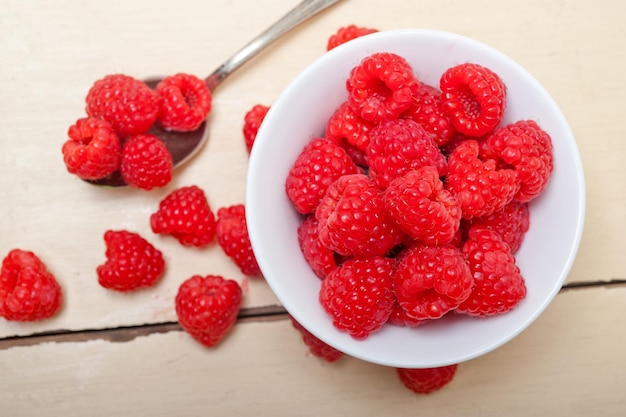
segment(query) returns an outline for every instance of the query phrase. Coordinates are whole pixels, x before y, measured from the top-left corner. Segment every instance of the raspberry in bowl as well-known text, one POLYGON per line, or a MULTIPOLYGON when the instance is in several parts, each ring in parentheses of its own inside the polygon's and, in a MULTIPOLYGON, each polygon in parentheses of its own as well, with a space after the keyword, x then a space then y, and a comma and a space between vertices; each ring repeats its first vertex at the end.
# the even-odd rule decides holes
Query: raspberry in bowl
POLYGON ((584 221, 585 191, 583 168, 574 137, 562 112, 546 90, 522 66, 487 45, 452 33, 415 29, 376 32, 340 45, 321 56, 288 85, 265 116, 250 155, 246 195, 246 215, 251 243, 262 273, 285 309, 308 331, 337 350, 366 361, 401 368, 428 368, 456 364, 486 354, 514 338, 534 322, 556 296, 571 268, 580 243, 584 221))

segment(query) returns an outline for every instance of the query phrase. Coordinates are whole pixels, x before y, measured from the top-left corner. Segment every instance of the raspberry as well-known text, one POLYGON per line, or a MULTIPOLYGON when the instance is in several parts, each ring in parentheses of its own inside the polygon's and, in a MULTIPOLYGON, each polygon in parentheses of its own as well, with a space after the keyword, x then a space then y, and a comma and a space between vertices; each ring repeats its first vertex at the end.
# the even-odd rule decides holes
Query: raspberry
POLYGON ((490 215, 470 219, 466 221, 466 228, 479 227, 483 227, 498 233, 503 240, 509 245, 512 254, 517 252, 530 225, 530 211, 528 207, 528 203, 522 203, 514 201, 506 206, 501 210, 490 215))
POLYGON ((397 326, 406 327, 416 327, 425 323, 429 320, 421 320, 412 318, 407 315, 405 310, 401 307, 397 301, 395 303, 388 321, 389 323, 397 326))
POLYGON ((446 159, 435 143, 432 136, 413 120, 407 119, 397 119, 384 122, 371 131, 369 144, 366 151, 369 164, 369 174, 373 181, 381 188, 386 188, 393 179, 402 175, 411 170, 426 166, 435 166, 440 176, 445 175, 447 168, 446 159))
POLYGON ((306 329, 290 315, 289 317, 294 328, 298 330, 302 337, 303 342, 308 346, 310 352, 317 357, 325 360, 328 362, 335 362, 343 357, 343 353, 340 351, 327 344, 315 336, 306 329))
POLYGON ((218 344, 230 330, 235 323, 242 301, 242 289, 236 281, 229 279, 225 279, 221 276, 211 275, 206 276, 194 275, 181 284, 175 298, 175 308, 179 322, 184 330, 190 334, 195 340, 208 347, 212 347, 218 344))
POLYGON ((405 233, 412 238, 431 245, 440 245, 450 243, 453 239, 459 227, 462 213, 461 208, 455 196, 448 191, 443 189, 443 184, 436 169, 430 165, 408 172, 404 176, 394 179, 383 194, 383 200, 388 214, 405 233))
POLYGON ((327 52, 342 44, 359 37, 369 34, 377 32, 379 30, 370 28, 362 27, 352 24, 347 26, 339 28, 336 33, 330 36, 327 43, 327 52))
POLYGON ((357 173, 357 167, 344 149, 337 144, 334 140, 322 138, 315 138, 307 144, 294 163, 289 172, 286 181, 286 191, 289 198, 298 212, 302 214, 308 214, 314 212, 329 185, 343 175, 357 173))
POLYGON ((463 248, 463 253, 466 258, 474 278, 475 287, 469 297, 457 307, 458 312, 474 316, 485 317, 505 313, 516 307, 526 295, 526 288, 524 280, 509 247, 496 232, 483 228, 472 228, 469 232, 469 237, 463 248))
POLYGON ((252 147, 256 138, 257 134, 261 124, 270 108, 271 107, 260 104, 256 104, 246 113, 244 117, 243 134, 245 141, 246 147, 248 152, 251 152, 252 147))
POLYGON ((88 115, 108 121, 120 136, 125 136, 145 132, 155 123, 160 111, 160 100, 157 94, 143 82, 127 75, 119 74, 113 74, 96 81, 89 90, 86 99, 86 111, 88 115))
POLYGON ((350 104, 358 115, 364 119, 373 122, 379 122, 386 120, 396 119, 411 106, 412 101, 419 88, 419 83, 414 74, 411 66, 404 58, 396 54, 381 52, 366 57, 355 67, 351 70, 346 85, 350 104))
POLYGON ((483 162, 479 157, 479 143, 474 140, 468 140, 461 143, 448 157, 448 173, 446 177, 447 188, 456 195, 463 212, 463 218, 467 218, 484 216, 500 210, 510 203, 520 187, 518 178, 514 169, 498 169, 494 160, 487 160, 483 162))
POLYGON ((158 210, 150 216, 151 231, 158 234, 170 234, 185 246, 204 247, 211 243, 215 236, 215 217, 208 202, 204 191, 196 185, 180 187, 173 191, 160 202, 158 210))
POLYGON ((62 147, 63 158, 68 172, 76 175, 85 180, 95 180, 107 177, 119 169, 121 154, 121 141, 111 125, 106 121, 94 118, 81 118, 67 130, 69 138, 62 147))
POLYGON ((120 170, 123 179, 128 185, 147 190, 151 190, 153 188, 165 186, 171 181, 173 173, 173 164, 172 155, 161 140, 155 136, 150 134, 138 134, 128 138, 122 149, 121 165, 120 170))
POLYGON ((326 137, 333 139, 340 143, 344 140, 350 145, 355 147, 360 150, 365 151, 369 142, 369 133, 376 125, 363 119, 357 115, 348 102, 344 102, 331 116, 328 121, 326 128, 326 137))
POLYGON ((437 319, 457 307, 470 296, 474 281, 470 270, 460 250, 452 245, 440 246, 429 246, 421 244, 416 244, 407 249, 399 256, 397 270, 395 278, 395 289, 398 302, 408 317, 416 320, 437 319))
POLYGON ((0 316, 10 321, 36 321, 50 318, 60 309, 63 299, 62 290, 55 278, 48 270, 46 266, 35 253, 18 249, 12 249, 3 260, 0 272, 0 316))
POLYGON ((399 228, 386 216, 381 191, 363 174, 354 174, 341 177, 329 187, 326 194, 320 203, 316 211, 316 217, 319 222, 319 239, 323 244, 341 255, 361 257, 376 255, 385 255, 395 246, 402 242, 403 235, 399 228))
POLYGON ((364 339, 381 328, 387 321, 392 311, 395 300, 393 289, 393 277, 395 270, 395 262, 390 258, 375 257, 348 259, 332 272, 322 281, 319 296, 321 304, 328 315, 332 318, 333 324, 338 330, 346 332, 356 339, 364 339))
POLYGON ((456 373, 458 365, 456 364, 439 367, 415 369, 399 368, 396 369, 400 381, 409 389, 418 394, 429 394, 442 388, 452 381, 456 373))
POLYGON ((418 91, 410 108, 402 114, 402 117, 407 117, 412 119, 422 126, 428 132, 432 134, 435 142, 440 147, 450 140, 455 131, 449 116, 443 111, 443 100, 441 96, 441 92, 436 88, 430 85, 422 83, 418 91))
POLYGON ((313 271, 319 278, 324 279, 337 265, 334 252, 320 242, 318 230, 318 221, 314 215, 308 215, 298 227, 298 240, 300 248, 305 259, 313 271))
POLYGON ((552 142, 550 136, 535 122, 531 120, 522 120, 499 128, 486 138, 481 145, 481 157, 486 158, 495 158, 499 162, 515 169, 521 184, 520 188, 514 198, 518 201, 527 202, 538 196, 546 187, 553 169, 553 163, 552 142))
POLYGON ((506 89, 504 84, 497 74, 485 67, 474 63, 464 63, 447 69, 440 78, 440 86, 443 96, 443 109, 449 115, 456 130, 469 136, 478 137, 482 136, 493 131, 503 118, 506 101, 506 89))
POLYGON ((204 81, 193 75, 181 73, 166 77, 157 85, 156 91, 162 100, 162 108, 158 118, 159 123, 165 130, 180 131, 193 131, 199 128, 201 124, 205 121, 211 109, 212 97, 210 90, 204 81))
POLYGON ((137 233, 121 230, 107 230, 104 235, 104 239, 106 246, 106 262, 97 267, 98 282, 102 287, 123 292, 151 286, 162 276, 165 269, 165 263, 161 252, 137 233))
POLYGON ((261 276, 261 272, 253 252, 248 233, 247 224, 245 214, 245 206, 242 204, 239 204, 221 208, 217 212, 216 233, 218 242, 227 256, 231 258, 239 268, 243 274, 253 276, 261 276))

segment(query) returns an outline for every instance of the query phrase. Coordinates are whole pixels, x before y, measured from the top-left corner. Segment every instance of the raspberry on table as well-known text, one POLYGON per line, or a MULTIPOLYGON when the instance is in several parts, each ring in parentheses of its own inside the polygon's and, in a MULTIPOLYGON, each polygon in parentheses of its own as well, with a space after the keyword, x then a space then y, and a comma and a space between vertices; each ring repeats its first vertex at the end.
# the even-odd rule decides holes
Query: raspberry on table
POLYGON ((157 249, 149 242, 137 233, 124 230, 107 230, 104 235, 104 239, 106 246, 106 261, 97 267, 98 282, 102 287, 116 291, 125 292, 152 286, 162 277, 165 269, 165 262, 161 251, 157 249))
POLYGON ((353 24, 349 24, 351 25, 340 27, 334 34, 330 36, 327 42, 327 51, 329 51, 340 45, 345 43, 349 41, 365 35, 378 32, 378 30, 376 29, 359 26, 353 24))
POLYGON ((404 310, 406 315, 415 320, 437 319, 456 308, 470 296, 474 283, 474 279, 466 261, 459 249, 451 245, 437 246, 430 246, 418 243, 410 247, 399 255, 394 287, 398 303, 404 310))
POLYGON ((524 279, 508 244, 504 242, 498 233, 484 228, 475 227, 470 229, 469 236, 462 249, 474 279, 475 287, 469 297, 458 306, 457 312, 480 317, 492 316, 510 311, 525 297, 527 291, 524 279))
POLYGON ((357 173, 357 167, 345 150, 332 139, 324 138, 314 138, 304 148, 295 161, 288 173, 285 186, 287 195, 297 211, 302 214, 308 214, 314 212, 330 184, 343 175, 357 173))
POLYGON ((243 135, 248 153, 250 153, 260 127, 266 115, 270 108, 270 106, 260 104, 256 104, 244 115, 243 135))
POLYGON ((15 248, 10 251, 2 261, 0 272, 0 316, 9 321, 35 321, 42 320, 52 317, 60 310, 63 300, 62 289, 54 276, 38 256, 33 252, 15 248))
POLYGON ((195 185, 181 187, 173 191, 160 201, 158 209, 150 216, 150 224, 153 232, 159 234, 167 234, 173 236, 184 246, 205 247, 214 241, 216 224, 215 216, 209 204, 204 191, 195 185))
POLYGON ((208 347, 212 347, 218 344, 229 333, 235 322, 242 303, 242 289, 236 281, 217 275, 210 275, 204 276, 194 275, 181 284, 175 298, 175 310, 180 324, 184 330, 200 343, 208 347))
POLYGON ((320 279, 324 279, 329 273, 337 267, 335 252, 320 242, 318 228, 319 223, 314 215, 308 215, 301 223, 298 228, 298 240, 300 248, 304 258, 313 271, 320 279))
POLYGON ((205 120, 210 112, 212 105, 212 97, 211 92, 205 82, 201 79, 193 75, 184 73, 178 73, 174 75, 166 77, 157 85, 156 90, 162 101, 162 107, 158 117, 158 123, 166 130, 186 132, 197 130, 205 120))
POLYGON ((335 140, 340 143, 343 139, 349 144, 364 152, 369 142, 369 133, 377 124, 365 120, 359 116, 355 112, 348 102, 344 102, 338 107, 328 120, 325 133, 327 137, 335 140))
POLYGON ((458 368, 457 364, 431 368, 418 368, 414 369, 402 368, 396 368, 397 375, 405 387, 418 394, 428 394, 439 390, 452 381, 458 368))
POLYGON ((365 174, 353 174, 343 176, 331 184, 316 210, 315 216, 318 221, 319 237, 321 243, 341 255, 347 256, 364 257, 376 255, 384 256, 404 239, 404 235, 398 226, 386 216, 382 193, 365 174))
POLYGON ((232 259, 239 268, 243 274, 251 276, 261 276, 262 274, 254 254, 249 237, 245 213, 245 207, 242 203, 226 207, 222 207, 217 211, 216 231, 217 241, 227 256, 232 259))
POLYGON ((435 142, 439 147, 448 142, 455 132, 451 119, 443 109, 443 99, 440 90, 435 87, 428 84, 422 83, 417 93, 411 106, 401 116, 412 119, 422 126, 426 131, 432 134, 435 142))
POLYGON ((335 362, 343 357, 343 352, 340 351, 327 344, 311 333, 290 315, 289 316, 294 328, 297 329, 302 337, 303 342, 307 345, 311 354, 328 362, 335 362))
POLYGON ((456 130, 466 135, 476 137, 484 136, 494 130, 502 120, 506 105, 506 88, 499 76, 488 68, 474 63, 465 63, 451 67, 444 72, 440 79, 440 87, 443 97, 443 109, 449 116, 456 130))
POLYGON ((121 141, 111 124, 101 119, 88 117, 79 119, 68 130, 68 139, 62 147, 63 158, 68 172, 76 175, 80 178, 86 180, 95 180, 104 178, 119 170, 121 155, 121 141))
POLYGON ((511 253, 515 254, 523 242, 524 236, 529 229, 530 225, 530 211, 527 203, 522 203, 513 201, 501 210, 486 216, 473 218, 465 221, 465 229, 468 230, 473 227, 483 227, 498 233, 503 240, 510 246, 511 253))
POLYGON ((379 330, 387 322, 392 311, 395 299, 393 287, 393 278, 395 271, 395 261, 388 258, 375 256, 363 258, 352 258, 343 263, 326 277, 321 283, 319 298, 321 304, 328 315, 332 318, 333 324, 338 330, 346 332, 354 338, 360 340, 365 339, 371 334, 379 330))
POLYGON ((123 179, 128 185, 145 190, 149 190, 167 185, 171 181, 173 174, 173 160, 170 152, 162 141, 157 137, 151 134, 144 133, 131 136, 126 141, 123 146, 122 151, 120 171, 123 179))
POLYGON ((386 120, 396 119, 411 106, 413 99, 419 88, 419 83, 410 64, 402 57, 394 53, 380 52, 367 56, 356 66, 352 69, 346 82, 346 87, 348 94, 348 101, 357 114, 364 119, 376 123, 386 120))
POLYGON ((145 132, 150 129, 157 119, 161 108, 160 100, 156 92, 142 81, 123 74, 113 74, 96 81, 89 90, 86 99, 86 111, 89 116, 106 120, 110 123, 120 136, 125 136, 145 132))

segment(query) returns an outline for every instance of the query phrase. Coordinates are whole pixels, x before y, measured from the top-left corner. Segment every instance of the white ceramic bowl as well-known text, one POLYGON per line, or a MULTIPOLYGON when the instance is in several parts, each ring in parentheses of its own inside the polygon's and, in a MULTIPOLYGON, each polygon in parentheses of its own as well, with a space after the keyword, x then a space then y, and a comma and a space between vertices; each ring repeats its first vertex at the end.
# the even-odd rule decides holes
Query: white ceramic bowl
POLYGON ((246 196, 248 228, 254 251, 267 282, 288 312, 318 338, 347 354, 366 361, 393 367, 425 368, 463 362, 496 349, 526 329, 544 310, 557 294, 569 272, 577 252, 583 228, 585 205, 585 190, 582 164, 573 135, 564 116, 548 93, 524 68, 493 48, 459 35, 428 30, 409 29, 381 32, 353 40, 321 56, 292 81, 272 106, 263 123, 250 156, 246 196), (527 285, 527 296, 513 311, 499 316, 482 319, 454 314, 415 329, 388 325, 365 340, 359 341, 336 329, 318 301, 320 279, 314 275, 300 252, 296 230, 301 220, 285 194, 285 182, 289 169, 304 146, 312 138, 323 134, 326 120, 347 97, 345 82, 350 71, 363 58, 375 52, 393 52, 402 56, 412 65, 419 79, 437 86, 440 75, 449 67, 465 62, 474 62, 490 68, 500 75, 507 87, 507 104, 504 123, 528 118, 537 121, 552 137, 554 149, 554 171, 548 186, 542 195, 531 203, 531 226, 516 257, 527 285))

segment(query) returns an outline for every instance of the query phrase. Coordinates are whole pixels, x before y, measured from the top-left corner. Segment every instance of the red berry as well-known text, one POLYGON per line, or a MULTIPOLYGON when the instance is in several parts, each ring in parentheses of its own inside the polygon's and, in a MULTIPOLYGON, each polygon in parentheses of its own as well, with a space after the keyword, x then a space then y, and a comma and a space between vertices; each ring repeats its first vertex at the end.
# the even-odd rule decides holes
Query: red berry
POLYGON ((55 278, 48 270, 46 266, 37 255, 32 252, 19 249, 12 249, 3 260, 0 272, 0 316, 10 321, 36 321, 49 318, 56 314, 60 308, 63 300, 62 290, 55 278))
POLYGON ((369 34, 377 32, 379 30, 370 28, 362 27, 352 24, 347 26, 339 28, 336 33, 330 36, 327 43, 327 52, 342 44, 359 37, 369 34))
POLYGON ((212 347, 218 344, 231 329, 235 322, 242 302, 242 289, 236 281, 213 275, 204 276, 195 275, 182 283, 175 298, 175 308, 179 322, 185 331, 202 344, 208 347, 212 347))
POLYGON ((411 119, 397 119, 384 122, 370 132, 370 141, 366 151, 369 164, 369 174, 373 181, 381 188, 386 188, 393 179, 402 175, 411 170, 426 166, 435 166, 440 176, 445 175, 447 168, 446 160, 434 141, 432 135, 424 130, 421 126, 411 119))
POLYGON ((386 120, 396 119, 411 106, 413 99, 419 88, 419 84, 413 72, 411 65, 401 56, 391 53, 381 52, 367 56, 357 66, 353 68, 346 83, 350 104, 358 115, 364 119, 373 122, 379 122, 386 120))
POLYGON ((407 388, 418 394, 429 394, 442 388, 452 381, 456 373, 458 365, 456 364, 432 368, 419 368, 415 369, 397 368, 397 373, 400 380, 407 388))
POLYGON ((286 191, 289 198, 298 212, 302 214, 308 214, 314 212, 329 185, 343 175, 357 173, 357 167, 345 150, 333 140, 324 138, 315 138, 307 144, 294 163, 289 172, 286 181, 286 191))
POLYGON ((430 246, 417 244, 407 249, 399 256, 397 270, 395 278, 395 289, 398 302, 408 317, 418 320, 437 319, 457 307, 470 296, 473 285, 472 273, 459 249, 451 245, 441 246, 430 246))
POLYGON ((455 196, 448 191, 443 189, 443 184, 436 169, 430 165, 411 171, 393 180, 383 194, 384 203, 388 214, 405 233, 412 238, 430 245, 438 245, 447 244, 451 242, 459 228, 462 212, 461 208, 455 196))
POLYGON ((319 278, 324 279, 337 265, 334 252, 326 246, 322 244, 319 238, 318 226, 319 222, 314 215, 308 215, 298 227, 298 240, 300 248, 305 259, 313 271, 319 278))
POLYGON ((463 251, 474 279, 475 287, 470 295, 456 310, 460 313, 482 317, 505 313, 516 307, 526 295, 526 288, 524 280, 509 247, 496 232, 483 228, 476 227, 469 230, 469 238, 463 247, 463 251))
POLYGON ((151 286, 162 276, 165 269, 165 263, 161 252, 150 243, 138 234, 124 230, 107 230, 104 235, 104 239, 106 246, 106 259, 105 263, 97 267, 98 283, 105 288, 123 292, 151 286))
POLYGON ((243 274, 253 276, 261 276, 261 271, 258 265, 250 242, 245 214, 245 206, 242 204, 238 204, 227 207, 220 208, 217 213, 216 232, 218 242, 227 256, 231 258, 239 268, 243 274))
POLYGON ((369 133, 376 125, 363 119, 357 115, 348 102, 344 102, 333 114, 329 119, 326 128, 326 137, 333 139, 340 143, 344 140, 350 145, 364 152, 369 142, 369 133))
POLYGON ((528 230, 530 226, 530 211, 528 207, 528 203, 522 203, 514 201, 506 206, 501 210, 489 215, 470 219, 466 221, 466 229, 474 227, 483 227, 498 233, 503 240, 508 244, 513 254, 517 252, 523 240, 525 234, 528 230))
POLYGON ((156 136, 149 134, 138 134, 128 138, 122 149, 121 165, 120 170, 123 179, 128 185, 147 190, 167 185, 171 181, 173 173, 173 164, 172 155, 163 142, 156 136))
POLYGON ((319 222, 319 240, 326 246, 340 255, 362 257, 377 255, 384 256, 403 240, 403 234, 400 230, 386 215, 381 191, 363 174, 344 175, 332 184, 316 210, 316 217, 319 222))
POLYGON ((193 75, 181 73, 166 77, 157 85, 156 91, 162 100, 162 108, 158 118, 159 123, 165 130, 180 131, 193 131, 199 128, 201 124, 205 121, 211 109, 212 97, 210 90, 204 81, 193 75))
POLYGON ((160 100, 156 92, 141 81, 129 76, 121 74, 113 74, 96 81, 90 89, 86 98, 86 111, 88 115, 108 121, 119 135, 123 136, 145 132, 155 123, 160 111, 160 100))
POLYGON ((393 289, 393 277, 395 270, 395 263, 392 259, 381 257, 369 257, 348 259, 332 272, 322 281, 319 296, 321 304, 327 313, 332 319, 334 325, 338 330, 346 332, 356 339, 364 339, 381 328, 387 321, 392 311, 395 300, 393 289))
POLYGON ((119 169, 121 154, 121 141, 112 126, 108 122, 95 118, 81 118, 67 130, 69 138, 62 147, 64 162, 68 171, 85 180, 95 180, 107 177, 119 169))
POLYGON ((158 210, 150 216, 151 231, 158 234, 168 234, 173 236, 184 246, 204 247, 213 242, 215 235, 215 217, 203 190, 196 185, 180 187, 173 191, 160 202, 158 210))
POLYGON ((401 307, 397 301, 394 304, 393 309, 388 321, 389 323, 397 326, 406 327, 417 327, 429 321, 427 320, 415 319, 407 315, 405 310, 401 307))
POLYGON ((245 141, 246 147, 248 152, 251 152, 251 150, 262 122, 270 108, 271 107, 260 104, 256 104, 246 113, 244 117, 243 134, 245 141))
POLYGON ((498 75, 486 67, 472 63, 465 63, 447 69, 440 78, 440 88, 444 97, 443 110, 449 115, 456 130, 468 136, 479 137, 493 131, 503 118, 506 101, 506 87, 498 75))
POLYGON ((441 146, 449 141, 455 131, 450 118, 443 110, 443 101, 440 90, 428 84, 421 84, 419 89, 410 108, 403 113, 402 117, 407 117, 412 119, 422 126, 428 132, 432 134, 435 142, 438 146, 441 146))
POLYGON ((447 189, 456 195, 463 212, 463 218, 467 218, 484 216, 500 210, 510 203, 520 187, 518 177, 513 169, 498 169, 494 160, 481 160, 479 156, 479 143, 473 140, 469 140, 460 144, 448 157, 448 172, 446 178, 447 189))
POLYGON ((302 337, 303 342, 308 346, 310 352, 317 357, 325 360, 328 362, 335 362, 343 357, 343 353, 340 351, 327 344, 315 336, 306 329, 290 315, 290 319, 294 328, 298 330, 302 337))

